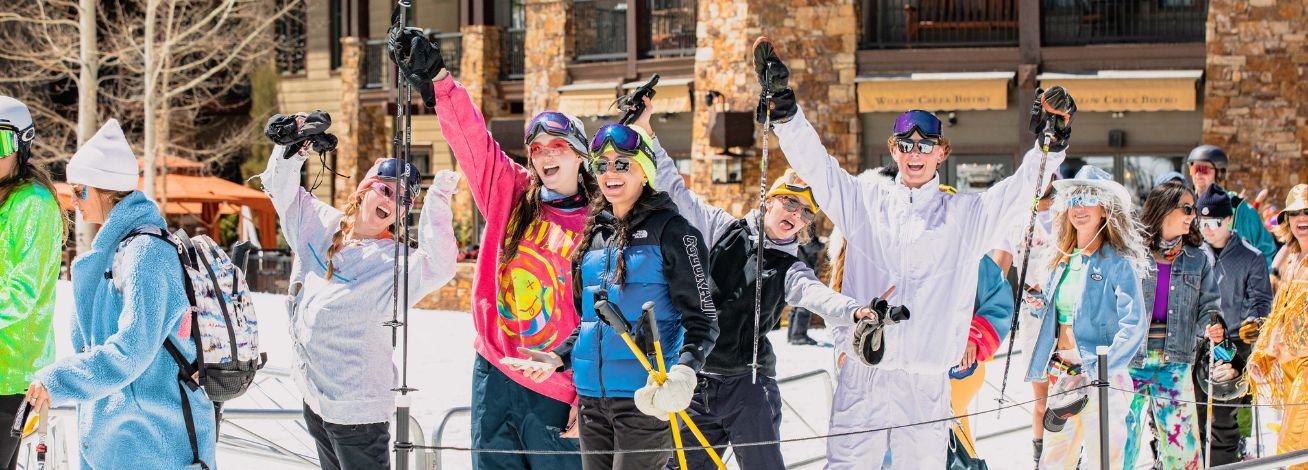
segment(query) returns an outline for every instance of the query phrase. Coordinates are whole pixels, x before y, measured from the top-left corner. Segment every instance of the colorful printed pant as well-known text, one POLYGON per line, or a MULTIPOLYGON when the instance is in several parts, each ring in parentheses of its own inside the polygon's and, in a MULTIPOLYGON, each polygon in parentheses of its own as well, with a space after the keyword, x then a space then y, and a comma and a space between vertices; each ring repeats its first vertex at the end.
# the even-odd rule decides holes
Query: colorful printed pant
MULTIPOLYGON (((1127 439, 1121 429, 1126 420, 1130 398, 1129 394, 1112 389, 1108 390, 1109 423, 1101 423, 1099 417, 1100 402, 1098 391, 1092 388, 1089 392, 1089 402, 1081 412, 1070 418, 1060 432, 1045 432, 1043 450, 1038 469, 1051 469, 1075 470, 1084 450, 1085 462, 1081 468, 1101 469, 1100 426, 1109 426, 1109 469, 1123 469, 1123 450, 1127 439)), ((1124 390, 1129 389, 1130 379, 1126 371, 1111 373, 1110 380, 1111 387, 1124 390)), ((1063 390, 1055 382, 1050 391, 1051 397, 1063 390)))
POLYGON ((1140 451, 1148 448, 1145 430, 1152 416, 1155 425, 1151 432, 1158 442, 1157 449, 1161 467, 1169 469, 1199 469, 1201 462, 1197 410, 1193 403, 1195 396, 1190 364, 1165 362, 1161 351, 1149 350, 1141 367, 1129 369, 1136 394, 1131 401, 1127 422, 1127 435, 1125 468, 1135 468, 1140 451))

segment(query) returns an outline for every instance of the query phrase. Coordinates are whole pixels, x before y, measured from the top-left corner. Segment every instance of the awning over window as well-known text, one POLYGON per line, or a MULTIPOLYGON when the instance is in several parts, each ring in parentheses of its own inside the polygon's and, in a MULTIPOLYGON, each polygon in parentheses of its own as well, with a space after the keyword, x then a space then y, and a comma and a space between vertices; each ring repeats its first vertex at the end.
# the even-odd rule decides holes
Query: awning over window
POLYGON ((1001 110, 1007 108, 1009 84, 1016 72, 993 72, 941 73, 919 73, 900 75, 858 77, 857 82, 859 113, 882 112, 900 112, 912 109, 937 110, 1001 110))
POLYGON ((617 91, 620 84, 616 82, 603 82, 601 83, 588 83, 572 84, 559 87, 560 97, 558 107, 558 111, 578 117, 603 116, 613 116, 618 114, 617 108, 613 104, 617 97, 617 91))
POLYGON ((1118 111, 1191 111, 1196 109, 1197 81, 1203 74, 1203 70, 1163 70, 1125 71, 1105 70, 1092 73, 1080 74, 1047 73, 1036 76, 1042 88, 1047 88, 1057 85, 1065 87, 1074 98, 1079 111, 1113 112, 1118 111))
MULTIPOLYGON (((690 86, 693 82, 693 78, 661 78, 655 89, 655 95, 653 99, 653 107, 656 113, 683 113, 690 112, 692 108, 692 99, 690 93, 690 86)), ((624 95, 627 94, 647 82, 643 80, 622 85, 624 95)))

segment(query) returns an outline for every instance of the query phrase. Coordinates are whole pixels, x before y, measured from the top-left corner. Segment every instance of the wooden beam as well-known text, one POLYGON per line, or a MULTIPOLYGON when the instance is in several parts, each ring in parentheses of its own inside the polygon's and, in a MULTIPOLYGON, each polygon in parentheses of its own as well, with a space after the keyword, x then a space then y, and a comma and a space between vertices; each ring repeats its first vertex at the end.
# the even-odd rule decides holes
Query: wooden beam
POLYGON ((1206 44, 1202 42, 1171 44, 1131 44, 1046 47, 1041 49, 1044 72, 1069 72, 1105 70, 1204 69, 1206 64, 1206 44))
POLYGON ((858 75, 865 75, 923 72, 991 71, 1012 71, 1014 64, 1019 63, 1019 49, 1014 47, 999 47, 997 48, 961 48, 858 50, 856 58, 858 75))

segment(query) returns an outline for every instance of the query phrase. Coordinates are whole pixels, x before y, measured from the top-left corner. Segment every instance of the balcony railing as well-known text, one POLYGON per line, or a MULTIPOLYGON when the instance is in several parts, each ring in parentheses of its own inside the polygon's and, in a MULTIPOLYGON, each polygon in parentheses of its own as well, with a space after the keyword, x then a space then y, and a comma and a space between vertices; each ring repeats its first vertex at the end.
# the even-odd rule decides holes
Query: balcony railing
POLYGON ((864 0, 864 48, 879 49, 929 47, 994 46, 1015 46, 1018 42, 1018 0, 864 0))
POLYGON ((577 56, 577 61, 601 61, 622 60, 627 57, 627 14, 628 4, 627 0, 576 0, 574 4, 574 24, 578 25, 575 35, 577 56))
MULTIPOLYGON (((863 0, 863 49, 885 49, 953 47, 1017 46, 1019 38, 1018 0, 863 0)), ((1057 46, 1116 43, 1168 43, 1204 41, 1208 0, 1043 0, 1041 16, 1042 45, 1057 46)))
POLYGON ((1042 22, 1043 45, 1058 46, 1115 43, 1167 43, 1204 41, 1208 2, 1204 0, 1045 0, 1042 22))
POLYGON ((524 78, 525 74, 525 49, 524 44, 526 31, 523 29, 518 29, 510 28, 505 31, 502 38, 503 42, 503 48, 501 74, 501 79, 506 80, 520 80, 524 78))
MULTIPOLYGON (((363 61, 363 79, 361 85, 364 89, 379 89, 389 87, 394 66, 388 57, 386 49, 386 40, 382 39, 365 41, 363 61)), ((457 77, 460 70, 462 48, 461 33, 433 33, 428 36, 432 39, 438 41, 447 70, 453 75, 457 77)))
POLYGON ((651 20, 650 35, 650 56, 656 57, 685 56, 693 55, 696 47, 696 0, 648 0, 651 20))

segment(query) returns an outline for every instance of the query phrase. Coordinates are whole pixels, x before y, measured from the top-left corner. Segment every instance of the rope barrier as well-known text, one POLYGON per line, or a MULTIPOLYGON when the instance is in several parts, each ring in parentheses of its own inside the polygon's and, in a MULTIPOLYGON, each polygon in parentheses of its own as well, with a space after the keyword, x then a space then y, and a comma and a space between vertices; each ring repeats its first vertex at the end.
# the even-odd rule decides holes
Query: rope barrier
MULTIPOLYGON (((1264 404, 1222 403, 1214 401, 1212 406, 1216 407, 1239 408, 1268 408, 1289 407, 1308 406, 1308 403, 1292 403, 1264 404)), ((1158 400, 1164 400, 1179 403, 1202 405, 1207 406, 1208 402, 1204 401, 1182 400, 1183 399, 1159 396, 1133 390, 1128 390, 1110 386, 1108 389, 1143 396, 1158 400)))
MULTIPOLYGON (((1014 403, 983 411, 920 422, 863 430, 852 431, 816 436, 744 443, 735 443, 700 447, 684 446, 681 448, 688 451, 700 450, 753 447, 786 444, 865 434, 952 421, 962 418, 968 418, 998 412, 1005 409, 1027 405, 1042 400, 1087 389, 1097 388, 1093 383, 1080 387, 1049 395, 1047 397, 1014 403)), ((412 449, 430 452, 443 451, 451 451, 477 453, 533 455, 609 455, 676 452, 677 448, 673 447, 665 448, 622 450, 584 450, 574 451, 540 450, 488 449, 454 446, 423 446, 413 445, 412 449)))

